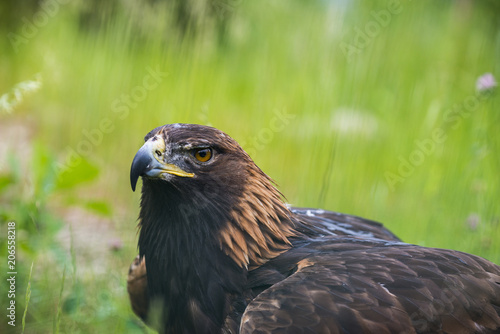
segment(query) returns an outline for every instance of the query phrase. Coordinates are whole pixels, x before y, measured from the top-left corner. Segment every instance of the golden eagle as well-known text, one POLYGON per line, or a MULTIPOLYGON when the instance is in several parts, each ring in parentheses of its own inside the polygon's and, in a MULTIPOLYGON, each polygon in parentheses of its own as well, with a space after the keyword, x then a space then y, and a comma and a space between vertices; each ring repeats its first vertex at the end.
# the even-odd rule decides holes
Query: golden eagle
POLYGON ((404 243, 379 223, 353 216, 320 210, 288 207, 273 182, 252 160, 236 141, 223 132, 211 127, 188 124, 170 124, 155 129, 146 135, 144 144, 133 159, 130 177, 133 191, 140 175, 143 180, 139 219, 139 255, 130 268, 128 288, 134 311, 149 324, 166 333, 494 333, 500 329, 500 267, 482 258, 457 251, 422 247, 404 243))

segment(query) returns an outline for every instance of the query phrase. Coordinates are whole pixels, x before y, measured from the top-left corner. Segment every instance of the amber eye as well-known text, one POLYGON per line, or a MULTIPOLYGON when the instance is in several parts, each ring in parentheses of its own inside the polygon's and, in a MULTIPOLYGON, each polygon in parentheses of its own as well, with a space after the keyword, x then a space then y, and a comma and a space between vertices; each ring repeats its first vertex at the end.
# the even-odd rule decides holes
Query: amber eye
POLYGON ((197 160, 201 162, 206 162, 211 159, 212 155, 212 150, 209 148, 204 148, 202 149, 198 149, 194 151, 194 155, 197 160))

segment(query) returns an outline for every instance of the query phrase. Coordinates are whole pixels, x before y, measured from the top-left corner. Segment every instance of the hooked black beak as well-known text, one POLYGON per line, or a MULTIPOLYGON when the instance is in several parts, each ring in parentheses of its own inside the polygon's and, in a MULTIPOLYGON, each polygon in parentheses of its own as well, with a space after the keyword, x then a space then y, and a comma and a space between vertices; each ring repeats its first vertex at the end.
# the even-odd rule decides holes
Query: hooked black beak
POLYGON ((137 181, 140 176, 145 176, 153 178, 161 178, 165 173, 183 177, 192 177, 195 175, 183 170, 176 165, 167 163, 163 161, 163 156, 165 149, 164 142, 155 138, 151 138, 139 149, 132 162, 130 174, 130 179, 132 190, 135 191, 137 181))
POLYGON ((135 191, 136 186, 139 176, 144 175, 147 171, 151 170, 151 165, 153 158, 150 152, 147 149, 145 144, 136 154, 134 158, 131 166, 130 175, 130 179, 132 190, 135 191))

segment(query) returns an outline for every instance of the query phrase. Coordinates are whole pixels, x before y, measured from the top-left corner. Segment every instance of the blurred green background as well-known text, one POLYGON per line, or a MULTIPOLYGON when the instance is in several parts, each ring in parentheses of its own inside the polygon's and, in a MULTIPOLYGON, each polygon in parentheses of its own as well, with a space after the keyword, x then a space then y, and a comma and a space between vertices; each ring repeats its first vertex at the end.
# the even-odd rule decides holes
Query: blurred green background
MULTIPOLYGON (((207 124, 221 129, 239 141, 266 173, 275 179, 288 201, 297 206, 319 207, 380 220, 406 242, 471 252, 500 264, 500 150, 500 102, 492 76, 480 77, 488 73, 500 78, 500 8, 495 1, 363 1, 359 0, 273 1, 221 0, 193 1, 117 0, 105 2, 76 0, 10 1, 0 3, 0 202, 2 277, 7 275, 7 221, 16 222, 16 328, 9 326, 3 313, 0 332, 61 333, 149 332, 130 310, 125 284, 128 267, 136 252, 139 193, 130 191, 129 166, 146 133, 156 126, 178 122, 207 124)), ((1 279, 1 307, 9 304, 7 280, 1 279)))

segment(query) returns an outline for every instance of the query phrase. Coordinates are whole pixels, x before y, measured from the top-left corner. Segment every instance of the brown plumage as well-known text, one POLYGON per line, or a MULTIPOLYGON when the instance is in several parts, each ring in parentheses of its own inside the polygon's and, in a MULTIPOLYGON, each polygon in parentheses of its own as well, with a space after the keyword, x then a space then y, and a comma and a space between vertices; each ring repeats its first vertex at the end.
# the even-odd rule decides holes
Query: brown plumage
POLYGON ((147 315, 149 306, 149 300, 148 296, 147 287, 146 266, 144 257, 141 258, 138 254, 130 266, 128 274, 127 283, 127 290, 130 298, 132 309, 136 315, 138 315, 142 320, 146 320, 147 315))
POLYGON ((313 209, 288 208, 269 177, 261 171, 234 140, 219 130, 199 125, 173 124, 154 129, 145 138, 146 142, 134 159, 131 170, 132 189, 141 175, 143 180, 140 216, 139 257, 134 261, 129 273, 128 288, 134 312, 161 332, 174 333, 430 333, 494 333, 500 326, 500 267, 479 257, 455 251, 420 247, 403 243, 381 224, 358 217, 313 209), (147 262, 147 285, 144 280, 147 262))

